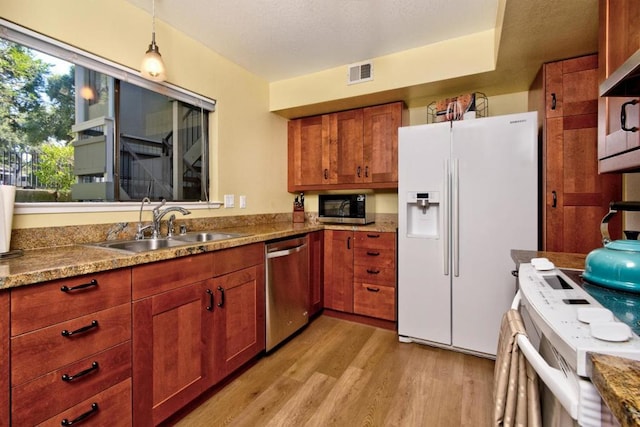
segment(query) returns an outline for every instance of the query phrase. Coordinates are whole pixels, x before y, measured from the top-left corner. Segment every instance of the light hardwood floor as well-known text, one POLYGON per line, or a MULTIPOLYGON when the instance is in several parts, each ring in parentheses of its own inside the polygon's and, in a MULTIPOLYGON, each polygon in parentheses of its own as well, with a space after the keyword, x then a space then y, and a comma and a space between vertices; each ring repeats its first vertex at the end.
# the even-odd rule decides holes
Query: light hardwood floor
POLYGON ((492 414, 493 361, 486 359, 422 345, 399 343, 395 332, 328 317, 320 316, 297 336, 273 353, 262 358, 248 370, 180 420, 169 423, 176 426, 402 426, 489 426, 492 414))

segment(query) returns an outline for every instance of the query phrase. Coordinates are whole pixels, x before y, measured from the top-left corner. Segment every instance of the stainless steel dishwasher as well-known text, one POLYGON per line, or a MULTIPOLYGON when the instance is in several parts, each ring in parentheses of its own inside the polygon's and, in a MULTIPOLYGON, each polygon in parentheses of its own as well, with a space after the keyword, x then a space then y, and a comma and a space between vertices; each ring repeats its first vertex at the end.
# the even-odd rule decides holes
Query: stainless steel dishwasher
POLYGON ((309 286, 308 253, 307 236, 287 238, 269 242, 265 245, 266 257, 266 350, 269 351, 302 327, 307 324, 310 292, 309 286))

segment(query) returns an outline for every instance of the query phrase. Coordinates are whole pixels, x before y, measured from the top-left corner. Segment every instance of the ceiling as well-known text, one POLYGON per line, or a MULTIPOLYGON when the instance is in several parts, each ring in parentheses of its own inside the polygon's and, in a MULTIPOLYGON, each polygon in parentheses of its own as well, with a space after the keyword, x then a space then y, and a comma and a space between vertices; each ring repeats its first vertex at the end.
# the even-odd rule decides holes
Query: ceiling
MULTIPOLYGON (((498 0, 192 0, 155 0, 156 18, 165 22, 251 72, 271 82, 324 70, 490 29, 496 25, 498 0)), ((503 28, 495 71, 407 88, 389 94, 389 98, 409 100, 457 91, 480 90, 490 95, 527 90, 541 63, 597 52, 598 0, 506 0, 503 28)), ((152 0, 126 0, 151 13, 152 0)), ((162 34, 157 34, 158 45, 162 48, 162 34)))

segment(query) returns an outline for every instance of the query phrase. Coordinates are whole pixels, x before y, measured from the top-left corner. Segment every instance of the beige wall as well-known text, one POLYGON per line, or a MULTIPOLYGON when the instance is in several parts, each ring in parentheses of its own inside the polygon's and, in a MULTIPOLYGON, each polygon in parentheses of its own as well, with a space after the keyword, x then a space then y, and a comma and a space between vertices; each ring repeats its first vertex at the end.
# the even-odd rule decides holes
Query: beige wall
MULTIPOLYGON (((289 106, 343 98, 398 85, 398 76, 402 77, 403 85, 418 77, 385 66, 384 58, 376 63, 376 84, 345 87, 343 71, 331 70, 327 72, 271 84, 250 73, 158 20, 156 24, 156 38, 167 67, 168 81, 218 101, 217 111, 211 116, 212 187, 211 200, 222 200, 224 194, 235 194, 237 207, 194 211, 192 216, 215 216, 283 212, 290 211, 293 196, 286 192, 287 158, 286 119, 269 112, 289 106), (247 195, 247 209, 238 209, 239 195, 247 195), (335 93, 326 89, 339 79, 343 88, 335 93), (324 87, 318 96, 310 87, 324 87)), ((129 67, 137 69, 150 40, 151 15, 123 0, 1 0, 0 17, 129 67)), ((495 33, 487 33, 402 53, 405 62, 419 63, 425 54, 440 50, 440 57, 445 58, 438 67, 432 67, 433 79, 440 79, 475 71, 468 69, 468 54, 480 55, 473 63, 480 67, 478 72, 493 68, 495 33)), ((27 214, 14 216, 14 228, 135 221, 138 217, 138 209, 127 212, 79 214, 27 214)), ((495 115, 526 111, 528 95, 524 92, 489 98, 489 115, 495 115)), ((397 213, 397 194, 393 191, 378 192, 377 209, 379 213, 397 213)), ((410 109, 410 124, 426 123, 426 107, 410 109)), ((316 211, 318 199, 311 193, 307 199, 308 210, 316 211)))

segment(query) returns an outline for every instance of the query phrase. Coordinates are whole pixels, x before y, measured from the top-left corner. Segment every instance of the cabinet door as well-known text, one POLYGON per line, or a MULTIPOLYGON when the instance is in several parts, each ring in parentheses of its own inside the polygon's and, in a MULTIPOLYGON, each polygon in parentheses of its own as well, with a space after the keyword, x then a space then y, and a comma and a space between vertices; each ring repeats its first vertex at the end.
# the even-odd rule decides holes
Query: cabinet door
POLYGON ((363 113, 362 109, 358 109, 335 113, 330 115, 330 150, 331 166, 330 171, 331 180, 338 184, 349 184, 362 182, 364 174, 362 136, 363 138, 363 113))
MULTIPOLYGON (((562 252, 587 253, 601 245, 600 222, 607 211, 610 202, 621 198, 621 176, 617 174, 598 175, 597 136, 598 113, 597 54, 552 63, 544 65, 545 94, 544 143, 544 187, 545 201, 543 243, 544 250, 562 252)), ((621 236, 619 219, 609 226, 616 239, 621 236)))
POLYGON ((363 164, 364 170, 361 177, 361 182, 370 183, 385 183, 397 187, 398 175, 398 128, 401 124, 403 103, 400 102, 378 106, 365 108, 363 112, 363 164))
POLYGON ((133 307, 133 355, 134 425, 139 426, 156 425, 199 395, 206 388, 209 372, 213 362, 210 346, 212 341, 213 309, 211 305, 213 290, 211 281, 203 281, 134 302, 133 307))
POLYGON ((353 283, 354 237, 353 232, 347 231, 329 230, 325 230, 324 281, 324 304, 326 308, 349 313, 353 313, 353 283))
POLYGON ((257 265, 213 279, 214 284, 216 303, 214 308, 215 318, 214 346, 215 350, 215 382, 225 377, 265 349, 265 312, 264 265, 257 265))
POLYGON ((310 285, 310 300, 309 317, 313 316, 321 310, 323 306, 323 276, 324 240, 322 231, 317 231, 308 234, 309 253, 310 285))
POLYGON ((330 183, 329 138, 329 116, 316 116, 289 121, 288 126, 288 190, 292 192, 307 188, 311 186, 322 186, 330 183))
MULTIPOLYGON (((600 172, 610 172, 636 169, 640 167, 640 133, 622 130, 621 119, 621 114, 624 107, 626 115, 626 128, 640 127, 640 104, 623 106, 627 102, 631 101, 635 98, 613 97, 604 97, 599 100, 599 145, 598 156, 600 160, 600 172)), ((608 77, 634 53, 640 48, 640 3, 636 0, 600 0, 599 5, 600 22, 599 43, 599 81, 601 82, 608 77)))

